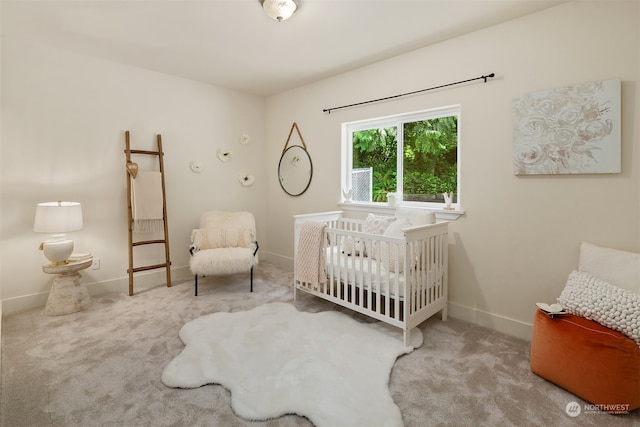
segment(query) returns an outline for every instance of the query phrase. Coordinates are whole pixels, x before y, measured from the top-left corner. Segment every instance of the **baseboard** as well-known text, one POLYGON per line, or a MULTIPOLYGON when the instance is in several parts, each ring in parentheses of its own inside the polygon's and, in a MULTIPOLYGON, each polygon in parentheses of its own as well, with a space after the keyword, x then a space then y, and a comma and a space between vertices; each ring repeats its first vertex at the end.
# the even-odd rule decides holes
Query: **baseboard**
MULTIPOLYGON (((12 298, 2 300, 1 309, 1 313, 6 315, 17 312, 45 307, 48 298, 49 292, 40 293, 12 298)), ((127 276, 100 282, 84 282, 91 297, 111 292, 123 293, 128 295, 129 287, 129 277, 127 276)), ((162 270, 149 271, 136 273, 134 277, 134 293, 166 285, 166 271, 162 270)), ((188 280, 193 278, 188 266, 171 268, 171 278, 172 284, 188 280)))
POLYGON ((282 268, 293 270, 294 263, 292 258, 269 252, 260 252, 260 259, 270 262, 282 268))
MULTIPOLYGON (((454 318, 462 320, 495 330, 496 331, 531 342, 533 324, 525 322, 477 309, 453 302, 448 302, 448 315, 454 318)), ((532 319, 535 311, 532 307, 532 319)))
MULTIPOLYGON (((2 308, 2 304, 0 304, 0 343, 2 343, 2 315, 3 311, 2 308)), ((2 372, 2 363, 1 365, 2 356, 1 352, 2 350, 2 345, 0 345, 0 372, 2 372)))
MULTIPOLYGON (((532 324, 477 309, 453 302, 448 302, 448 315, 454 318, 490 328, 499 332, 529 341, 531 341, 532 333, 532 324)), ((0 316, 32 309, 43 308, 47 304, 48 292, 35 294, 2 300, 0 308, 0 316)), ((87 288, 91 296, 112 292, 128 294, 129 281, 128 276, 100 282, 86 283, 87 288)), ((163 269, 146 272, 136 273, 134 285, 134 292, 151 289, 166 284, 166 275, 163 269)), ((293 259, 266 251, 260 254, 261 259, 285 268, 293 269, 293 259)), ((172 283, 193 279, 188 266, 171 268, 172 283)), ((532 317, 535 310, 532 309, 532 317)))
MULTIPOLYGON (((40 293, 12 298, 2 300, 1 309, 1 313, 7 315, 13 313, 45 307, 48 298, 49 292, 40 293)), ((97 282, 84 282, 91 296, 101 295, 105 293, 114 292, 128 294, 129 284, 129 280, 128 275, 119 278, 97 282)), ((134 288, 134 292, 142 291, 166 285, 166 272, 162 269, 157 270, 135 273, 134 288)), ((293 259, 268 252, 260 252, 260 259, 267 261, 285 268, 293 269, 293 259)), ((171 267, 172 284, 173 283, 194 279, 188 266, 171 267)))
POLYGON ((2 307, 3 315, 6 315, 18 312, 39 308, 43 308, 46 304, 48 296, 48 291, 43 293, 40 293, 5 299, 2 300, 2 307))
MULTIPOLYGON (((533 324, 491 313, 457 303, 453 302, 448 302, 448 316, 489 328, 505 334, 531 342, 533 324)), ((293 259, 291 258, 268 252, 262 253, 260 258, 285 268, 293 269, 293 259)), ((532 308, 532 318, 535 311, 532 308)))
MULTIPOLYGON (((531 341, 533 324, 491 313, 457 303, 453 302, 448 302, 448 316, 489 328, 505 334, 529 341, 531 341)), ((293 269, 293 259, 291 258, 268 252, 261 253, 261 258, 284 268, 288 268, 293 269)), ((535 311, 532 308, 532 318, 535 311)))

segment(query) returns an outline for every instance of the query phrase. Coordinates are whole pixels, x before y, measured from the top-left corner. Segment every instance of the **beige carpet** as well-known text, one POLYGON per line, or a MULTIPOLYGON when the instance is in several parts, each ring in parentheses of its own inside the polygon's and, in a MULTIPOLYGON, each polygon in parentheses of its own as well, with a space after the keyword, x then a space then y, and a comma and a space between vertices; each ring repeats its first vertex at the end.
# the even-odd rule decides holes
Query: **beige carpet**
MULTIPOLYGON (((87 311, 60 317, 46 317, 38 310, 9 315, 3 319, 0 426, 309 426, 308 420, 292 415, 265 422, 245 421, 235 416, 230 407, 230 395, 223 387, 214 385, 188 390, 172 389, 163 385, 160 378, 164 368, 184 347, 177 334, 185 322, 212 312, 247 310, 269 301, 292 302, 292 273, 263 262, 257 267, 253 293, 249 293, 248 276, 203 279, 199 297, 193 297, 193 282, 178 283, 171 288, 162 286, 130 297, 125 294, 109 294, 93 298, 93 304, 87 311)), ((573 419, 566 414, 565 407, 574 400, 584 408, 583 401, 531 373, 529 369, 529 343, 454 319, 444 322, 434 317, 422 325, 425 342, 422 347, 398 359, 391 374, 389 390, 401 410, 405 426, 640 426, 640 411, 616 416, 596 412, 582 413, 573 419)), ((313 312, 338 308, 310 296, 305 296, 295 305, 299 310, 313 312)))

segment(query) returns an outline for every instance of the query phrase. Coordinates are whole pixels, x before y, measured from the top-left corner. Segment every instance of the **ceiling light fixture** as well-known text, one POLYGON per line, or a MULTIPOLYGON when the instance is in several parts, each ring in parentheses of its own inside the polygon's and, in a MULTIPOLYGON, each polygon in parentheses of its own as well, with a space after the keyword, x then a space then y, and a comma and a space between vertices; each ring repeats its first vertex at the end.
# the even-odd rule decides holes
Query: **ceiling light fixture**
POLYGON ((297 0, 260 0, 264 10, 268 16, 277 21, 281 22, 289 18, 294 14, 298 7, 298 3, 297 0))

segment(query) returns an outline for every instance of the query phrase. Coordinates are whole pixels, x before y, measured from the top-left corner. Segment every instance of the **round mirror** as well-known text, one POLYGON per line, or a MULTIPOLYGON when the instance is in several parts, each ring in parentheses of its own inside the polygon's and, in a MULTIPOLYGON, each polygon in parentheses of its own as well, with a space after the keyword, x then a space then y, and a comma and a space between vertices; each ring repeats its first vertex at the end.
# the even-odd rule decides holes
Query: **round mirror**
POLYGON ((283 153, 280 160, 278 168, 278 176, 281 187, 286 193, 292 196, 298 196, 304 193, 308 188, 312 178, 313 169, 310 156, 306 149, 300 146, 295 145, 287 148, 283 153))

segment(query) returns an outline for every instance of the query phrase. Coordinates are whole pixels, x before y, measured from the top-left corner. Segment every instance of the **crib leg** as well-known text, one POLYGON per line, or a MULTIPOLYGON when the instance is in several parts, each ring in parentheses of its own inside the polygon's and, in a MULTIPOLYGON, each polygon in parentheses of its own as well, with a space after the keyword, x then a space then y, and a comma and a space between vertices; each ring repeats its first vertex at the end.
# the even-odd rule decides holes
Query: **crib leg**
POLYGON ((445 305, 441 312, 441 317, 443 321, 445 321, 447 320, 448 312, 447 314, 448 308, 447 304, 446 303, 445 305))
POLYGON ((295 303, 298 299, 298 289, 294 282, 293 289, 293 299, 295 303))
POLYGON ((404 345, 405 347, 409 347, 412 345, 411 342, 411 330, 405 330, 407 329, 403 330, 403 335, 404 345))

